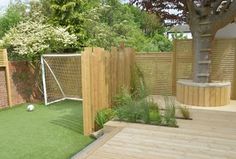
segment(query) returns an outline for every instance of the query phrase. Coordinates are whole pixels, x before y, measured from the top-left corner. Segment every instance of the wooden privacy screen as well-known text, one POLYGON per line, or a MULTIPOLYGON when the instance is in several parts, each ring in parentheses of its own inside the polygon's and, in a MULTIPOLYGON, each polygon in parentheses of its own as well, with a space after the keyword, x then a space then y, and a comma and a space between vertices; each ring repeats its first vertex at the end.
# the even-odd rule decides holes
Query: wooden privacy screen
POLYGON ((119 91, 123 87, 130 87, 131 76, 132 66, 134 66, 134 50, 129 48, 112 48, 110 52, 105 50, 101 48, 86 48, 82 54, 81 60, 82 72, 82 83, 83 105, 83 111, 84 133, 85 135, 89 135, 94 131, 95 127, 95 123, 94 123, 97 112, 105 108, 111 107, 112 103, 112 99, 119 91))
MULTIPOLYGON (((231 90, 231 97, 232 99, 236 99, 236 91, 235 87, 236 81, 236 56, 236 39, 216 39, 213 43, 213 49, 211 55, 212 62, 211 65, 211 77, 210 77, 212 81, 230 81, 232 85, 231 90)), ((176 90, 176 81, 179 79, 191 79, 192 77, 193 54, 192 47, 192 40, 176 40, 175 43, 174 60, 175 58, 174 64, 175 64, 173 68, 176 73, 176 77, 173 84, 175 84, 173 87, 174 88, 173 93, 175 96, 176 90)))
POLYGON ((10 85, 9 72, 8 59, 7 55, 7 51, 6 49, 2 49, 1 51, 0 49, 0 107, 9 105, 9 106, 13 105, 11 103, 11 92, 10 85))
MULTIPOLYGON (((174 48, 173 52, 161 53, 136 53, 136 61, 139 67, 144 75, 147 86, 151 94, 156 95, 176 95, 176 81, 179 79, 192 79, 193 52, 192 47, 192 40, 176 40, 174 43, 174 48)), ((231 98, 236 100, 236 39, 216 39, 213 44, 211 72, 212 72, 211 79, 221 81, 230 81, 232 85, 231 92, 231 98)))
POLYGON ((160 53, 137 53, 136 56, 136 62, 141 71, 142 71, 149 94, 169 95, 172 95, 172 68, 172 53, 168 52, 164 52, 160 53))

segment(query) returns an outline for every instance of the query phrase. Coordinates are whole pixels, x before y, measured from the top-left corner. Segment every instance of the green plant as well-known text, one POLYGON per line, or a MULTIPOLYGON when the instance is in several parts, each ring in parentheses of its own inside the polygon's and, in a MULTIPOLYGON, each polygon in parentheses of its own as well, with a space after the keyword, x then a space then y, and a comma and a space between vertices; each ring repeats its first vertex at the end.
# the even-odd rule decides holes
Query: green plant
POLYGON ((177 122, 175 116, 176 110, 175 103, 174 99, 173 99, 169 97, 165 97, 165 109, 163 117, 162 124, 168 126, 175 127, 177 126, 177 122))
POLYGON ((115 106, 123 106, 128 104, 132 101, 132 97, 129 92, 128 89, 124 88, 121 88, 121 91, 115 96, 114 101, 115 106))
POLYGON ((126 88, 122 88, 120 92, 117 96, 116 95, 114 101, 116 108, 116 114, 119 120, 123 121, 136 122, 137 122, 140 113, 138 111, 137 106, 137 102, 134 100, 133 100, 131 95, 127 89, 126 88))
POLYGON ((136 99, 132 99, 130 100, 124 105, 116 107, 116 114, 118 119, 122 121, 133 122, 137 123, 153 124, 160 125, 161 121, 161 118, 158 105, 154 102, 151 100, 146 99, 148 98, 143 98, 138 100, 136 99))
POLYGON ((188 107, 186 106, 180 106, 179 108, 180 112, 184 119, 190 119, 190 112, 188 107))
POLYGON ((150 123, 153 124, 157 125, 161 125, 161 122, 162 120, 158 104, 153 101, 149 101, 149 113, 150 123))
POLYGON ((26 10, 26 5, 20 1, 16 0, 15 3, 10 3, 10 5, 9 5, 4 13, 0 13, 0 39, 4 36, 7 31, 11 28, 15 26, 21 21, 22 21, 24 16, 25 16, 26 10))
POLYGON ((104 109, 98 112, 95 119, 96 125, 97 123, 98 129, 99 129, 103 128, 105 123, 113 118, 114 118, 115 114, 115 113, 111 108, 107 108, 105 109, 104 109))
POLYGON ((137 110, 137 102, 133 100, 130 101, 125 104, 127 105, 118 106, 116 109, 116 114, 119 120, 124 121, 133 122, 137 122, 140 117, 140 113, 138 108, 137 110))
POLYGON ((138 104, 138 107, 136 108, 140 109, 140 120, 144 122, 146 124, 150 124, 150 112, 149 101, 148 103, 147 99, 141 99, 138 104))
POLYGON ((56 27, 50 24, 44 24, 44 17, 37 16, 37 19, 30 18, 26 21, 23 21, 8 31, 3 38, 1 44, 0 42, 1 47, 7 48, 9 53, 10 58, 13 59, 19 57, 19 56, 26 60, 33 61, 37 61, 42 54, 53 51, 58 52, 62 51, 65 49, 73 47, 77 40, 77 38, 74 34, 70 34, 67 30, 67 28, 60 27, 56 27))
POLYGON ((135 64, 132 69, 131 80, 131 87, 130 91, 132 95, 132 98, 138 99, 147 97, 148 94, 145 82, 143 73, 142 72, 139 67, 135 64))

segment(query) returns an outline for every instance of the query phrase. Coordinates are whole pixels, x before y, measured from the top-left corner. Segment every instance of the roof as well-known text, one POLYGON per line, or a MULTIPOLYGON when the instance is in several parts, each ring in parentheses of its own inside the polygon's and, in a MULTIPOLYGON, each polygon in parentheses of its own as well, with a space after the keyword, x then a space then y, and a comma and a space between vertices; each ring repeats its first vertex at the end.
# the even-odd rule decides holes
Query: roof
POLYGON ((189 25, 185 24, 183 25, 176 25, 171 28, 168 32, 190 32, 190 28, 189 25))

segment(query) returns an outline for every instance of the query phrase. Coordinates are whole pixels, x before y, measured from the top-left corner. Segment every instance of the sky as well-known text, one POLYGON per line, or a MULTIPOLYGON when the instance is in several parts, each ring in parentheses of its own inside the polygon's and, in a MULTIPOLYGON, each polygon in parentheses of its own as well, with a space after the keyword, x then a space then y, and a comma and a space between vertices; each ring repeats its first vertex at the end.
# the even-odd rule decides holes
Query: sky
POLYGON ((9 4, 10 0, 0 0, 0 9, 3 9, 4 8, 9 4))
MULTIPOLYGON (((1 10, 7 7, 7 6, 10 2, 12 0, 0 0, 0 10, 1 10)), ((124 2, 128 2, 128 0, 121 0, 124 2)))
MULTIPOLYGON (((0 13, 4 11, 4 10, 8 5, 10 2, 11 1, 15 1, 13 0, 0 0, 0 13)), ((121 2, 126 3, 130 0, 121 0, 121 2)), ((21 0, 26 2, 30 0, 21 0)))

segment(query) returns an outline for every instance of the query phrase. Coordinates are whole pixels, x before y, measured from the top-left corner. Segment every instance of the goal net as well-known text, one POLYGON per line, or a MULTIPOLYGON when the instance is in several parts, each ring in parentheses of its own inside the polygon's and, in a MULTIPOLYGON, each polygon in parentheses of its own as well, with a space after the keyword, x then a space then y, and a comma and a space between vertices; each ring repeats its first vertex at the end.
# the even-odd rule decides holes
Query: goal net
POLYGON ((42 74, 44 93, 44 97, 45 105, 47 105, 63 100, 67 99, 78 100, 82 100, 82 92, 81 71, 81 58, 80 54, 46 54, 41 56, 42 74))

